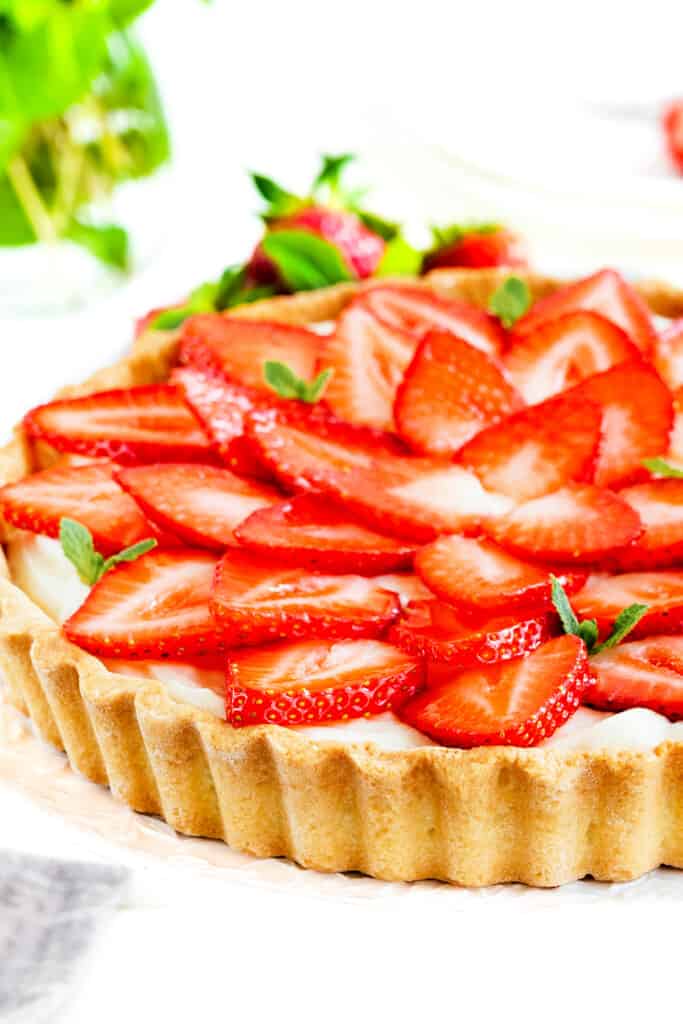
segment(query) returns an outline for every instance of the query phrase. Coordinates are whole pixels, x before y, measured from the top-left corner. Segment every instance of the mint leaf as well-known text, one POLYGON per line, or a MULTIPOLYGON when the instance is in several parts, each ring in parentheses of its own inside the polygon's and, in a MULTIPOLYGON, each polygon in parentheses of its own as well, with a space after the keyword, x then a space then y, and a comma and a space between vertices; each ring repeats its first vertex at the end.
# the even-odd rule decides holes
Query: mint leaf
POLYGON ((97 582, 103 572, 104 558, 95 550, 92 536, 89 530, 77 521, 65 517, 60 520, 60 540, 63 552, 75 567, 82 582, 88 585, 92 585, 97 582))
POLYGON ((110 224, 106 225, 98 225, 90 224, 73 217, 65 234, 68 239, 85 248, 101 262, 118 270, 125 271, 129 268, 129 238, 127 232, 122 227, 110 224))
POLYGON ((218 289, 218 282, 205 282, 193 290, 184 305, 162 311, 150 324, 150 328, 156 330, 171 330, 181 326, 184 321, 193 315, 215 311, 215 301, 218 289))
POLYGON ((346 281, 352 281, 353 277, 339 250, 332 244, 307 231, 293 230, 276 230, 266 235, 261 244, 264 251, 277 267, 281 277, 288 289, 293 292, 316 289, 346 281))
POLYGON ((74 565, 82 582, 91 587, 112 567, 122 562, 131 562, 156 546, 157 540, 150 538, 137 543, 106 559, 95 550, 92 534, 84 525, 64 516, 60 521, 60 540, 64 554, 74 565))
POLYGON ((114 555, 104 561, 100 576, 116 565, 125 562, 132 562, 136 560, 144 554, 156 547, 158 543, 156 539, 150 538, 139 542, 126 548, 114 555))
POLYGON ((631 631, 649 610, 649 606, 642 604, 632 604, 623 610, 614 622, 611 633, 604 642, 593 647, 590 653, 595 654, 614 647, 631 631))
POLYGON ((269 387, 282 397, 288 399, 298 399, 300 395, 300 380, 287 365, 276 361, 265 361, 264 366, 264 378, 269 387))
POLYGON ((579 622, 572 608, 566 593, 559 580, 551 574, 552 601, 559 617, 565 633, 576 635, 582 639, 590 657, 615 646, 624 639, 647 612, 649 606, 641 604, 633 604, 622 610, 615 621, 609 636, 603 643, 598 643, 599 634, 596 620, 584 620, 579 622))
POLYGON ((579 628, 579 622, 575 614, 564 589, 559 580, 552 574, 550 574, 552 602, 560 618, 565 633, 576 635, 580 635, 579 628))
POLYGON ((283 398, 303 401, 312 404, 318 401, 333 373, 333 368, 328 368, 322 371, 311 383, 300 378, 285 364, 275 361, 265 361, 264 366, 264 378, 269 387, 283 398))
POLYGON ((679 479, 683 478, 683 470, 677 468, 667 463, 665 459, 661 458, 651 458, 643 460, 642 465, 654 473, 662 477, 668 478, 679 479))
POLYGON ((529 287, 522 279, 514 275, 506 278, 492 295, 489 304, 489 311, 498 317, 505 328, 510 328, 522 316, 526 313, 531 304, 531 295, 529 287))
POLYGON ((387 243, 381 260, 375 272, 377 276, 412 275, 419 274, 422 261, 422 254, 409 244, 402 235, 398 235, 387 243))
POLYGON ((597 620, 584 620, 579 625, 577 634, 584 642, 588 650, 592 652, 598 640, 599 634, 597 620))
POLYGON ((306 384, 301 395, 302 400, 312 404, 318 401, 322 395, 329 381, 333 375, 334 369, 330 367, 322 371, 310 384, 306 384))

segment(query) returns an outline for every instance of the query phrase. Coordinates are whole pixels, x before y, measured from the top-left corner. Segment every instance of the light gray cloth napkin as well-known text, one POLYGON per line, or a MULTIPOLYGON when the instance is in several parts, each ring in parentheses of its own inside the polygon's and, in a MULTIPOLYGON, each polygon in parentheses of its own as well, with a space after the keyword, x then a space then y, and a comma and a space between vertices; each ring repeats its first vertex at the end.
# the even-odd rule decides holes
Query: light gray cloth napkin
POLYGON ((0 850, 0 1020, 2 1024, 54 1022, 60 1005, 67 996, 74 972, 88 948, 98 926, 121 900, 129 873, 126 869, 113 866, 54 860, 0 850))

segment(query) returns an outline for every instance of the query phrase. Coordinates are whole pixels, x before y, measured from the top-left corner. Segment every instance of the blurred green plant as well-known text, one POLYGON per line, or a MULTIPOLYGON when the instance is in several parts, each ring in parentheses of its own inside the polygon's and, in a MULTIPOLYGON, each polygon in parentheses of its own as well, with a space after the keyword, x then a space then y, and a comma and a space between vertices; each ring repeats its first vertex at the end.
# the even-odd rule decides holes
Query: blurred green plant
POLYGON ((94 215, 95 205, 109 196, 119 183, 147 176, 166 162, 170 154, 169 133, 154 77, 144 51, 132 33, 131 24, 154 0, 0 0, 0 246, 14 246, 68 239, 83 246, 104 263, 125 271, 130 260, 127 232, 118 225, 99 222, 94 215))

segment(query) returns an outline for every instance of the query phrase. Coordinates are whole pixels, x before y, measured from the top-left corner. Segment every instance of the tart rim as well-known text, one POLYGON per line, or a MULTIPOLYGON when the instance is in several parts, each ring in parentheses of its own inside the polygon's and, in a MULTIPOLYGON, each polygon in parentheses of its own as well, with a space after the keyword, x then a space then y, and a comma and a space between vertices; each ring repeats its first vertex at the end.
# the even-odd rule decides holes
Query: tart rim
MULTIPOLYGON (((438 878, 467 885, 487 885, 509 880, 550 887, 587 875, 614 881, 634 878, 662 863, 683 868, 683 742, 667 741, 653 750, 560 751, 549 748, 484 747, 462 750, 436 746, 385 752, 372 743, 318 742, 279 725, 261 725, 232 730, 208 711, 171 699, 159 681, 111 673, 101 661, 67 641, 56 624, 11 582, 6 566, 0 586, 0 662, 13 704, 31 717, 43 738, 66 751, 72 767, 93 781, 109 785, 114 795, 136 810, 161 815, 177 832, 223 839, 237 849, 263 856, 287 856, 304 866, 326 871, 356 870, 388 880, 438 878)), ((151 331, 137 340, 129 356, 59 393, 60 397, 163 380, 175 361, 176 336, 151 331)), ((231 315, 301 324, 336 318, 343 307, 372 281, 272 299, 231 311, 231 315)), ((509 270, 438 271, 410 283, 483 305, 509 270)), ((11 443, 0 451, 0 483, 18 479, 36 469, 21 425, 11 443)), ((683 293, 655 282, 638 287, 653 311, 668 316, 683 315, 683 293)), ((518 271, 537 298, 555 289, 561 281, 518 271)))

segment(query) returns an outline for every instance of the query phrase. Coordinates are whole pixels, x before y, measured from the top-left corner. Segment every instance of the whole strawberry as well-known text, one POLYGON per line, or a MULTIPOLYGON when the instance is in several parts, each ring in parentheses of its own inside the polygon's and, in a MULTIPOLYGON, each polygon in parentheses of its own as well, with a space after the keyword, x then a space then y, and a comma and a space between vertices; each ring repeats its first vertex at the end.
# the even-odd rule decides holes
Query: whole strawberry
POLYGON ((671 159, 678 171, 683 175, 683 98, 672 103, 664 112, 663 123, 667 146, 671 159))
POLYGON ((465 224, 433 229, 434 247, 424 255, 422 270, 425 272, 439 268, 480 268, 502 266, 526 266, 527 260, 524 245, 518 237, 498 224, 465 224))
POLYGON ((290 193, 271 179, 258 174, 251 175, 254 185, 268 205, 262 215, 266 225, 266 235, 256 247, 247 265, 247 275, 252 281, 266 285, 280 285, 285 290, 294 291, 344 280, 364 279, 378 272, 388 244, 399 234, 396 226, 358 208, 358 195, 342 188, 341 175, 353 158, 346 154, 339 156, 326 156, 308 195, 300 196, 290 193))

